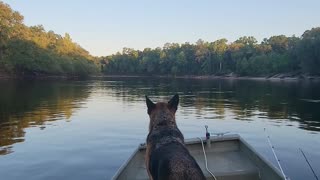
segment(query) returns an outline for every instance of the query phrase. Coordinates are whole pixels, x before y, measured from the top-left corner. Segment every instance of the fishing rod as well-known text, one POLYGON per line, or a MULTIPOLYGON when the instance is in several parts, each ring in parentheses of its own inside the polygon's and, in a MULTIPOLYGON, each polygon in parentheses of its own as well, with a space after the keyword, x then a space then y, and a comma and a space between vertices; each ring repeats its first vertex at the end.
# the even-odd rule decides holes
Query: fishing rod
POLYGON ((316 180, 319 180, 313 168, 309 162, 306 156, 305 155, 305 154, 301 148, 299 148, 299 149, 304 157, 312 172, 316 180))
POLYGON ((284 180, 289 180, 290 178, 286 176, 280 163, 280 160, 278 158, 274 149, 274 147, 271 142, 270 137, 271 136, 267 135, 266 130, 266 128, 264 128, 264 131, 266 135, 268 142, 268 143, 270 147, 277 162, 283 177, 286 179, 284 180))

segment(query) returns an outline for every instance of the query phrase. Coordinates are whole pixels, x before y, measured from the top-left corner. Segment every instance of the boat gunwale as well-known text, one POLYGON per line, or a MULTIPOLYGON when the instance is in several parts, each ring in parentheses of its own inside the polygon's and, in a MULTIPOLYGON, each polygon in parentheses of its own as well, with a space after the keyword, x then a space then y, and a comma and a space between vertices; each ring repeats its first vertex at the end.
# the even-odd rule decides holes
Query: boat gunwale
POLYGON ((131 161, 138 151, 140 151, 140 146, 141 148, 142 144, 140 144, 129 157, 119 168, 115 174, 112 178, 112 180, 116 180, 120 175, 121 173, 125 168, 126 166, 127 168, 128 163, 131 161))
POLYGON ((268 166, 280 177, 284 180, 285 180, 285 176, 284 178, 283 176, 279 169, 275 167, 276 166, 272 164, 271 161, 270 161, 264 157, 258 152, 245 140, 241 137, 239 135, 239 139, 241 142, 242 143, 250 150, 259 158, 261 159, 261 161, 265 162, 267 166, 268 166))

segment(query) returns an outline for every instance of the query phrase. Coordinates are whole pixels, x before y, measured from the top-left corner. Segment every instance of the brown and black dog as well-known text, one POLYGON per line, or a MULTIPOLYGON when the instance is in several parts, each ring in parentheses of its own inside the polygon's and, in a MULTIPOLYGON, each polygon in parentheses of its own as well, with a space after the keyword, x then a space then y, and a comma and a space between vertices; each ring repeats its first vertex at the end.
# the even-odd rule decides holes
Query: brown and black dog
POLYGON ((178 128, 176 123, 175 116, 179 101, 179 96, 176 94, 168 103, 160 102, 154 104, 146 95, 146 102, 148 109, 148 113, 150 118, 149 131, 147 138, 146 166, 150 180, 203 180, 206 178, 200 168, 185 146, 184 141, 184 137, 178 128))

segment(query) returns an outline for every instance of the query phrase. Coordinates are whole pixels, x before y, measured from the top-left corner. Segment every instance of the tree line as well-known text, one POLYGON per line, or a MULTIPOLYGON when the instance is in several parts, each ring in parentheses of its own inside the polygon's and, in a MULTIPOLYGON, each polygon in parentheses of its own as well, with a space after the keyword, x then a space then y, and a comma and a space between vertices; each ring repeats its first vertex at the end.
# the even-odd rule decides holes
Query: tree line
POLYGON ((94 62, 96 58, 92 56, 84 49, 79 45, 73 42, 69 34, 62 36, 51 31, 46 31, 42 25, 27 27, 23 22, 24 17, 18 12, 11 9, 10 6, 0 1, 0 73, 5 71, 6 73, 22 75, 60 75, 83 76, 96 73, 98 72, 98 64, 94 62))
POLYGON ((0 76, 3 71, 13 74, 24 75, 59 75, 86 76, 102 72, 106 74, 127 75, 220 75, 232 73, 242 76, 263 76, 281 73, 320 75, 320 27, 313 28, 304 32, 301 37, 280 35, 266 38, 260 43, 252 36, 243 36, 233 42, 229 42, 225 38, 210 42, 204 41, 200 39, 194 44, 186 42, 182 44, 174 43, 167 43, 161 48, 159 47, 154 49, 146 48, 142 51, 124 47, 122 51, 109 56, 99 57, 92 56, 86 50, 79 45, 73 42, 69 34, 62 36, 51 31, 46 31, 42 25, 34 26, 29 27, 23 24, 23 16, 18 12, 11 9, 10 6, 0 1, 0 76))
POLYGON ((305 31, 301 37, 280 35, 266 38, 260 43, 252 36, 247 36, 241 37, 234 42, 228 43, 227 39, 220 39, 213 42, 207 42, 200 39, 194 45, 187 42, 182 44, 174 43, 166 43, 163 48, 146 48, 142 51, 129 48, 123 48, 123 51, 110 56, 102 57, 101 62, 103 72, 107 74, 122 74, 161 75, 222 75, 230 73, 234 73, 241 76, 265 76, 280 73, 284 73, 318 75, 320 74, 320 27, 305 31))

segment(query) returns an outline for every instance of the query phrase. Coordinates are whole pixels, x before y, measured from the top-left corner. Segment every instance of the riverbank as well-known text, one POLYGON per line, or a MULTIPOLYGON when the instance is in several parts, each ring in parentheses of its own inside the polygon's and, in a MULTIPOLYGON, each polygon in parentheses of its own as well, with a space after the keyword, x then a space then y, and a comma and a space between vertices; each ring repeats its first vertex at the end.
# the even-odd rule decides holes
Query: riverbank
POLYGON ((264 81, 262 80, 269 81, 320 81, 320 76, 313 76, 305 74, 301 74, 285 73, 277 74, 266 76, 240 76, 233 73, 220 75, 183 75, 179 76, 161 75, 93 75, 86 77, 73 76, 61 75, 33 75, 21 76, 13 75, 2 73, 0 73, 0 80, 17 79, 35 79, 42 80, 51 79, 64 80, 85 79, 89 79, 112 78, 161 78, 184 79, 201 79, 206 80, 215 79, 238 80, 257 80, 264 81))
POLYGON ((174 76, 154 75, 150 76, 142 75, 110 75, 94 76, 97 78, 110 78, 114 77, 123 78, 148 78, 152 77, 157 78, 167 78, 186 79, 208 79, 206 80, 213 79, 219 79, 238 80, 236 79, 243 80, 256 80, 277 81, 320 81, 320 76, 313 76, 305 74, 289 73, 276 74, 267 76, 239 76, 233 73, 229 73, 231 74, 217 75, 190 75, 174 76))
POLYGON ((58 75, 46 75, 42 74, 38 75, 20 75, 10 74, 2 72, 0 72, 0 80, 14 80, 25 79, 30 80, 34 79, 41 80, 48 80, 46 79, 54 80, 56 79, 59 80, 78 79, 80 79, 83 77, 76 76, 58 75))

